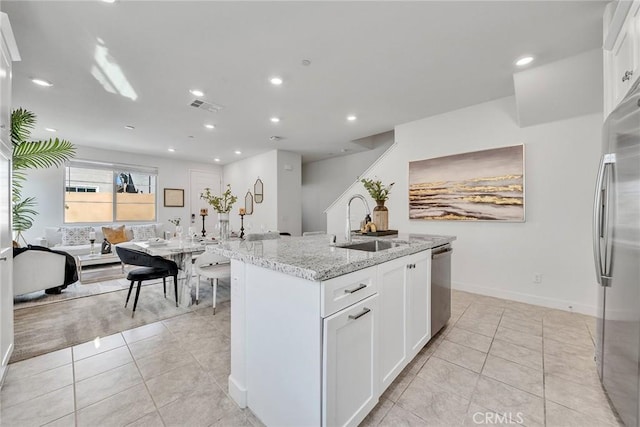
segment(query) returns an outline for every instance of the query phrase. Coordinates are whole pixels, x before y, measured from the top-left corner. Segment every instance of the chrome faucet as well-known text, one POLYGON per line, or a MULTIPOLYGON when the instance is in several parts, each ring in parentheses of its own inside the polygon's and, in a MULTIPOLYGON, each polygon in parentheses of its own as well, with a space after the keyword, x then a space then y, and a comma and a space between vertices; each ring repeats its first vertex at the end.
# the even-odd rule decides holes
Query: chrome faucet
POLYGON ((350 243, 351 241, 351 236, 350 213, 350 206, 351 202, 355 199, 360 199, 363 203, 365 207, 367 216, 370 216, 371 212, 369 208, 368 204, 365 198, 360 194, 354 194, 349 200, 347 204, 346 211, 346 220, 345 237, 347 242, 350 243))

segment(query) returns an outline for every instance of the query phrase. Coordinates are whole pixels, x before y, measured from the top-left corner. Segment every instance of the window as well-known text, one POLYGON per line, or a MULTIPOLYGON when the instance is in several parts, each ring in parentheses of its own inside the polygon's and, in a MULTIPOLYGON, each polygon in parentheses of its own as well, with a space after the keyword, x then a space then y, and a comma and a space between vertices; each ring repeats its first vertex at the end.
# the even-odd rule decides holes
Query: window
POLYGON ((84 161, 72 161, 65 169, 64 223, 92 223, 122 221, 154 221, 156 217, 156 192, 157 172, 156 168, 146 168, 138 166, 119 165, 84 161))

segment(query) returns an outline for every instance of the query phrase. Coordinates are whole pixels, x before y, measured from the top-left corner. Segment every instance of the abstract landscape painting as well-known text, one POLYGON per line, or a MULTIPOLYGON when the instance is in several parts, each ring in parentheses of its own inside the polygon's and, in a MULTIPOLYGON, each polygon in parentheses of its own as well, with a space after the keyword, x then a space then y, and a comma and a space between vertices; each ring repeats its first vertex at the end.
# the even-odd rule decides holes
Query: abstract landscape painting
POLYGON ((481 220, 504 221, 525 221, 524 198, 524 145, 506 147, 479 151, 431 159, 409 162, 409 219, 477 221, 481 220))

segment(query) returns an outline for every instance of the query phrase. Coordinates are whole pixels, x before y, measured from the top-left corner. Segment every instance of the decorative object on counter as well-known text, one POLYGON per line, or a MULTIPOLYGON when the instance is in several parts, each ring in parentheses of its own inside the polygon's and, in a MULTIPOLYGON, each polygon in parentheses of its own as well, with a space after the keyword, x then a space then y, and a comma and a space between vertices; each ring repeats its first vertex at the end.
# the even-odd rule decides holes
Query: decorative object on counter
POLYGON ((206 238, 205 220, 205 217, 208 216, 208 209, 206 208, 201 208, 200 211, 200 215, 202 218, 202 229, 201 231, 203 239, 205 236, 206 238))
POLYGON ((181 222, 181 218, 177 217, 175 218, 169 219, 168 222, 169 222, 175 226, 174 236, 178 237, 179 233, 181 238, 182 228, 180 224, 181 222))
POLYGON ((244 216, 246 212, 246 209, 244 208, 240 208, 239 210, 239 214, 241 218, 241 226, 240 230, 241 232, 239 236, 242 240, 244 237, 244 216))
POLYGON ((95 231, 90 231, 89 233, 90 249, 90 255, 94 255, 95 253, 95 243, 96 235, 95 231))
POLYGON ((375 225, 376 230, 383 231, 388 229, 388 209, 385 205, 385 201, 389 198, 389 194, 391 189, 395 183, 384 186, 380 180, 375 180, 363 178, 361 181, 371 197, 375 200, 377 205, 373 210, 373 216, 372 220, 375 225))
POLYGON ((258 178, 254 185, 254 191, 255 203, 259 204, 262 203, 264 194, 263 191, 263 183, 259 177, 258 178))
POLYGON ((189 239, 190 237, 191 244, 194 244, 194 239, 197 234, 195 227, 191 226, 188 229, 189 239))
POLYGON ((220 236, 220 240, 224 241, 228 240, 230 236, 229 221, 229 212, 231 211, 233 204, 237 201, 237 197, 231 193, 231 189, 230 184, 227 184, 227 190, 220 196, 218 196, 211 194, 210 188, 205 188, 205 192, 201 193, 200 197, 205 200, 215 209, 218 214, 220 236))
POLYGON ((106 239, 108 238, 104 238, 101 248, 101 254, 108 254, 112 252, 112 247, 111 243, 106 239))
POLYGON ((245 215, 251 215, 253 212, 253 196, 249 189, 245 196, 245 215))
POLYGON ((164 207, 184 207, 184 189, 166 188, 164 190, 164 207))
POLYGON ((524 191, 524 144, 498 148, 409 162, 409 219, 475 221, 500 221, 525 222, 524 191))

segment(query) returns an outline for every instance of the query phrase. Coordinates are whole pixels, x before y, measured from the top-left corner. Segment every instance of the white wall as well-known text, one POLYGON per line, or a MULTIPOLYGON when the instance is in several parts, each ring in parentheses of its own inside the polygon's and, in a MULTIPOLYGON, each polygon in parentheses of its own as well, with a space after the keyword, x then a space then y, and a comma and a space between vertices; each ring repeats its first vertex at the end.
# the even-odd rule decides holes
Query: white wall
MULTIPOLYGON (((159 157, 77 146, 77 153, 74 159, 101 161, 133 165, 149 166, 158 168, 157 194, 157 221, 163 224, 166 230, 174 226, 167 222, 169 218, 180 217, 184 224, 188 224, 189 214, 189 170, 194 169, 221 173, 221 168, 216 165, 159 157), (185 192, 185 208, 172 207, 163 207, 163 190, 165 188, 183 188, 185 192)), ((22 194, 26 197, 34 195, 37 199, 38 205, 37 209, 39 213, 32 228, 24 234, 27 241, 31 242, 36 238, 44 235, 44 227, 63 225, 63 211, 64 167, 39 170, 32 170, 28 172, 27 182, 22 194)))
MULTIPOLYGON (((391 229, 398 229, 403 232, 455 235, 452 280, 454 288, 536 304, 594 314, 597 290, 591 251, 591 214, 593 189, 599 160, 602 114, 593 114, 520 129, 516 123, 515 98, 508 97, 398 126, 395 130, 397 147, 371 169, 366 176, 377 176, 385 183, 396 181, 388 203, 391 229), (424 221, 408 219, 408 162, 459 153, 512 145, 525 143, 525 177, 526 219, 525 223, 424 221), (533 276, 537 273, 543 274, 542 283, 534 285, 533 276)), ((344 226, 344 207, 350 194, 363 192, 360 184, 353 186, 327 213, 328 231, 342 237, 344 226)))
POLYGON ((302 199, 301 176, 302 163, 300 154, 286 151, 278 151, 277 158, 277 200, 278 218, 277 229, 282 232, 288 232, 294 235, 301 235, 302 229, 302 199))
POLYGON ((355 182, 360 175, 393 144, 394 139, 393 132, 388 132, 381 135, 381 139, 376 143, 376 147, 370 150, 333 158, 303 164, 302 169, 302 231, 320 231, 326 229, 326 218, 324 211, 348 186, 355 182))

